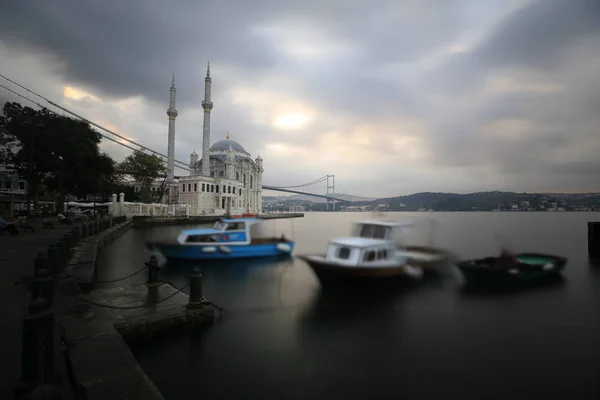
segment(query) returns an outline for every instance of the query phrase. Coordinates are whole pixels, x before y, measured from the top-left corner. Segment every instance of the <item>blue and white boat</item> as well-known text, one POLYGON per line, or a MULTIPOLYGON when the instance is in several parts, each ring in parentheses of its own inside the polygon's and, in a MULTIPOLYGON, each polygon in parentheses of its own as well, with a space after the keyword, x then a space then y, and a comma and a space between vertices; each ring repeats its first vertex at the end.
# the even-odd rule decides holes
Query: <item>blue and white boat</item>
POLYGON ((216 222, 212 228, 199 228, 183 230, 174 241, 156 241, 147 243, 147 247, 158 250, 167 260, 220 260, 279 256, 292 254, 295 242, 282 236, 278 237, 258 237, 258 229, 263 220, 259 218, 225 218, 216 222))

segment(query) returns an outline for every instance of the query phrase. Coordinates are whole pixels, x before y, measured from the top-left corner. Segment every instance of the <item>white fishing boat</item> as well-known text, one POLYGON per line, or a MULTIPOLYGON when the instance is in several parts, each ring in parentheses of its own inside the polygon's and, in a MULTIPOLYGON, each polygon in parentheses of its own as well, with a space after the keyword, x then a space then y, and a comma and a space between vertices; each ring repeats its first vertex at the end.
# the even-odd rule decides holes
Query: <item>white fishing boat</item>
POLYGON ((355 233, 352 237, 339 238, 331 240, 324 255, 302 255, 298 257, 307 263, 322 283, 349 279, 372 280, 386 279, 402 277, 421 278, 427 270, 433 268, 437 263, 448 259, 448 253, 432 247, 424 246, 405 246, 399 241, 401 229, 411 225, 403 223, 371 220, 358 222, 355 227, 355 233))
POLYGON ((430 245, 423 245, 419 246, 415 245, 406 245, 404 240, 406 231, 410 228, 415 226, 415 224, 395 221, 371 220, 364 220, 356 223, 354 229, 354 236, 362 238, 371 238, 395 241, 397 254, 405 256, 409 264, 425 268, 426 269, 431 268, 450 259, 450 253, 446 251, 430 245))

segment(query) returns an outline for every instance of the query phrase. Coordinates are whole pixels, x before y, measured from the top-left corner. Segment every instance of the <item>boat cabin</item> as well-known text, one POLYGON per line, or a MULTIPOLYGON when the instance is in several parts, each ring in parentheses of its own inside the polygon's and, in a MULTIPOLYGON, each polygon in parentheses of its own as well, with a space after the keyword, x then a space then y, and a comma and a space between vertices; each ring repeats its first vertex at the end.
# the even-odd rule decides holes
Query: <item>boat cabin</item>
POLYGON ((412 226, 412 224, 392 221, 383 221, 370 220, 366 221, 361 221, 355 224, 353 237, 368 238, 384 240, 399 240, 401 229, 407 227, 412 226))
POLYGON ((257 236, 257 225, 263 221, 257 218, 236 218, 234 219, 222 219, 216 222, 212 228, 200 228, 183 230, 176 240, 181 244, 185 244, 218 243, 249 243, 253 237, 257 236))
POLYGON ((396 245, 393 241, 380 239, 356 237, 351 237, 347 238, 342 238, 331 241, 328 246, 326 254, 326 259, 337 264, 345 266, 366 267, 376 267, 397 265, 402 262, 401 257, 398 253, 396 245))

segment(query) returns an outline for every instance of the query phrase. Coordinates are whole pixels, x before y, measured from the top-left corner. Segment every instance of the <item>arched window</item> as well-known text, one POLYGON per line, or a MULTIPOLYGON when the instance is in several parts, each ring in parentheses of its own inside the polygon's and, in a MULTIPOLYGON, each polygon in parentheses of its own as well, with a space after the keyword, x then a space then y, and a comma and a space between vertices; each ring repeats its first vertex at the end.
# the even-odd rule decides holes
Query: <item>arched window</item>
POLYGON ((219 173, 219 177, 223 177, 224 175, 224 171, 220 171, 219 173))
POLYGON ((244 172, 243 177, 243 186, 246 187, 246 175, 244 172))
POLYGON ((196 193, 197 189, 197 183, 194 183, 194 190, 196 193))
POLYGON ((214 171, 213 170, 210 174, 211 177, 214 177, 215 175, 214 171))
POLYGON ((253 189, 253 177, 254 176, 250 175, 250 189, 253 189))

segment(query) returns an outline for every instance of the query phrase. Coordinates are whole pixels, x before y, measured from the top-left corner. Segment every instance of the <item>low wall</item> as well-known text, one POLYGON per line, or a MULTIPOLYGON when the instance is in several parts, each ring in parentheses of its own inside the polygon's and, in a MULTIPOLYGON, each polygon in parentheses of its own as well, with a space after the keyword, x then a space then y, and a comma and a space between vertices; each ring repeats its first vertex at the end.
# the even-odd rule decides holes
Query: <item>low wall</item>
POLYGON ((97 281, 97 269, 96 260, 98 251, 114 241, 130 228, 133 226, 133 221, 130 220, 113 226, 101 232, 97 235, 83 239, 79 244, 64 271, 64 274, 79 281, 80 290, 85 293, 95 288, 97 281))
POLYGON ((60 325, 62 341, 66 347, 66 362, 70 381, 74 388, 74 398, 83 400, 121 398, 152 400, 165 400, 160 392, 141 368, 113 322, 108 321, 102 310, 92 310, 88 303, 77 299, 81 295, 92 290, 97 284, 97 274, 96 259, 99 250, 112 242, 134 225, 131 220, 112 226, 96 235, 82 239, 65 269, 54 286, 65 296, 57 296, 55 307, 56 313, 56 322, 60 325))

